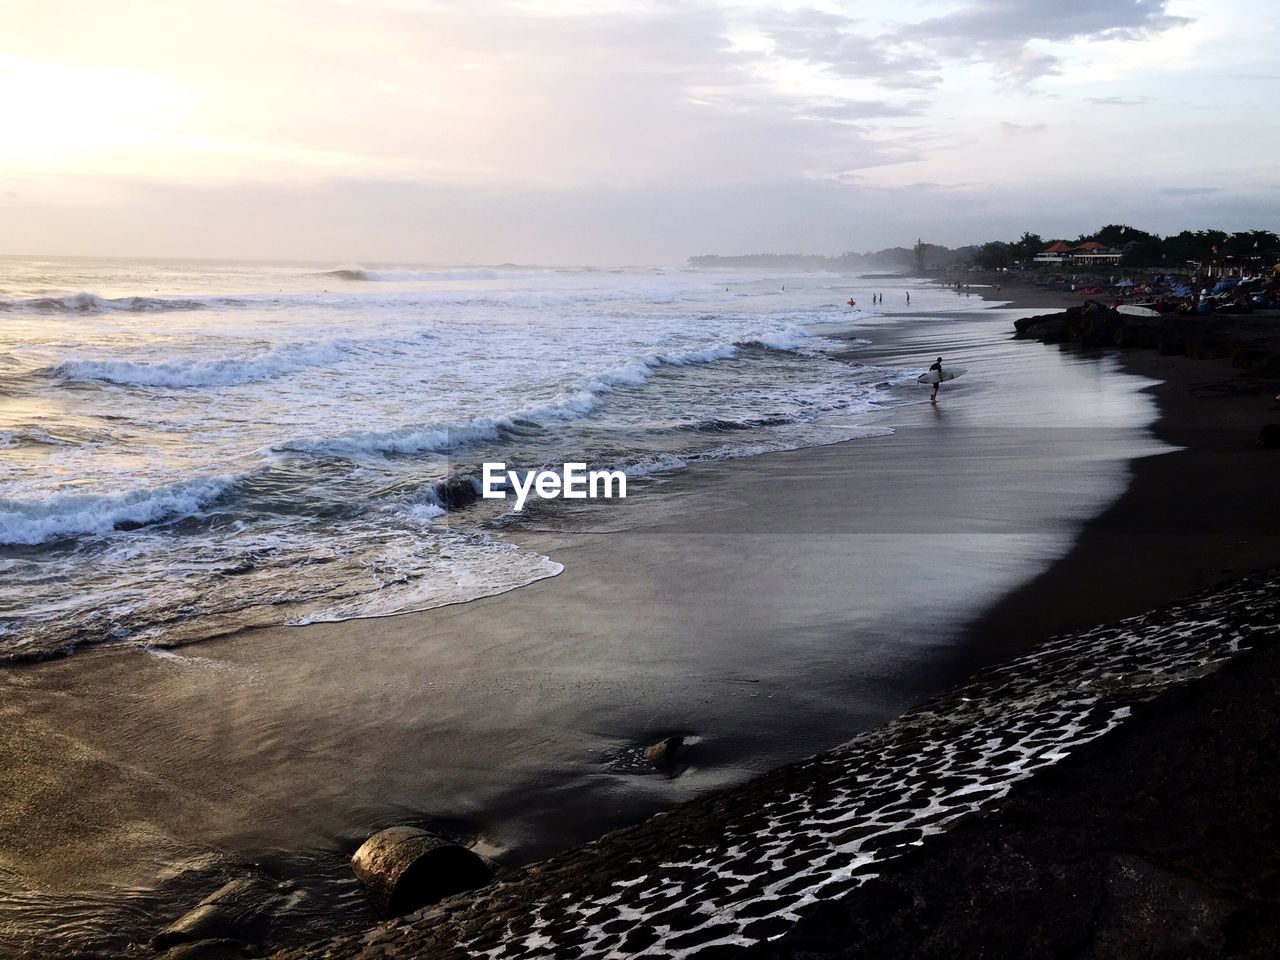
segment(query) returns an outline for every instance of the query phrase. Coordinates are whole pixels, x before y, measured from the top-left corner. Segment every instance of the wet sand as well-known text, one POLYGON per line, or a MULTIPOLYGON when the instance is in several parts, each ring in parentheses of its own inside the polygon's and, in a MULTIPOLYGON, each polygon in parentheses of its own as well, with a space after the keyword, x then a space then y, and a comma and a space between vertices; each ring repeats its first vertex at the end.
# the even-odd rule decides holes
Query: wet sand
MULTIPOLYGON (((881 344, 855 354, 861 362, 926 362, 939 351, 975 372, 944 389, 940 406, 903 406, 885 418, 894 436, 704 466, 652 483, 625 502, 526 526, 514 539, 565 564, 563 575, 499 597, 418 615, 246 633, 164 655, 116 648, 8 671, 0 679, 0 712, 8 732, 1 745, 0 875, 8 895, 0 914, 6 933, 50 954, 141 939, 251 862, 302 891, 285 923, 299 940, 373 922, 345 859, 368 833, 393 823, 425 822, 472 840, 506 867, 550 854, 691 797, 835 745, 943 689, 1004 650, 1039 639, 1042 624, 974 634, 973 620, 1069 552, 1082 526, 1125 490, 1132 458, 1162 450, 1144 426, 1154 415, 1144 379, 1122 374, 1117 360, 1007 340, 1014 311, 956 317, 943 311, 907 322, 868 324, 858 330, 881 344), (689 766, 675 779, 637 771, 633 748, 674 731, 690 735, 689 766)), ((1056 609, 1088 615, 1088 600, 1067 592, 1056 609)))

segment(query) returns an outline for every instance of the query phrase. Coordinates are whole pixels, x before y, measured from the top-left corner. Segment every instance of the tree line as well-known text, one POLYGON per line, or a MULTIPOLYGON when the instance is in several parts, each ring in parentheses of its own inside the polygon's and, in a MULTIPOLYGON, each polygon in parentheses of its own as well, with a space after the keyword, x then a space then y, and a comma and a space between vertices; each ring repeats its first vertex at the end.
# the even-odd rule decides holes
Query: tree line
MULTIPOLYGON (((956 266, 974 265, 986 269, 999 269, 1032 262, 1034 258, 1059 240, 1073 247, 1092 241, 1123 253, 1120 266, 1138 268, 1165 268, 1171 271, 1183 271, 1191 261, 1202 263, 1218 258, 1260 258, 1266 265, 1280 260, 1280 237, 1270 230, 1230 231, 1216 229, 1186 230, 1165 237, 1123 224, 1109 224, 1094 232, 1074 238, 1046 238, 1028 231, 1015 241, 996 241, 954 248, 933 244, 923 244, 926 267, 931 271, 956 266)), ((848 251, 837 256, 801 254, 752 254, 737 256, 698 255, 689 259, 690 266, 714 268, 755 268, 855 272, 873 269, 907 273, 915 271, 916 257, 913 247, 892 247, 863 253, 848 251)))
POLYGON ((1027 231, 1017 240, 1008 242, 994 241, 979 245, 971 260, 976 265, 991 270, 1028 262, 1056 242, 1064 242, 1073 247, 1092 241, 1123 253, 1121 265, 1129 267, 1166 267, 1171 270, 1181 270, 1191 261, 1202 263, 1217 258, 1249 259, 1257 257, 1271 264, 1280 256, 1280 237, 1272 231, 1258 230, 1230 232, 1216 229, 1186 230, 1165 237, 1123 224, 1110 224, 1091 234, 1082 234, 1074 240, 1062 238, 1048 239, 1027 231))

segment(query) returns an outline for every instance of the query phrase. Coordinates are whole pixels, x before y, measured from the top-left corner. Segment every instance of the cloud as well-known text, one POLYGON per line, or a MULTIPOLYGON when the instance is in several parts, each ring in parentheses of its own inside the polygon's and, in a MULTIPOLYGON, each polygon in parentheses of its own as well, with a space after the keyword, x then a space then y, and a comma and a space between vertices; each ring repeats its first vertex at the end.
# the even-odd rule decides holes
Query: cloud
POLYGON ((1275 73, 1265 36, 1221 30, 1224 22, 1246 22, 1238 8, 1206 19, 1201 30, 1163 34, 1188 23, 1161 0, 1085 0, 1056 6, 1037 0, 936 0, 926 5, 789 0, 287 0, 186 4, 149 0, 113 5, 61 0, 15 6, 0 39, 0 56, 67 65, 66 82, 24 85, 24 115, 47 129, 0 144, 0 184, 22 194, 4 198, 6 246, 71 252, 500 261, 666 261, 709 250, 807 249, 827 252, 925 240, 957 244, 1033 231, 1071 236, 1124 214, 1169 229, 1236 216, 1255 226, 1276 210, 1274 167, 1265 163, 1280 142, 1257 117, 1258 86, 1231 82, 1222 65, 1251 76, 1275 73), (156 109, 135 97, 81 97, 90 69, 144 73, 183 92, 183 111, 156 109), (1091 58, 1100 66, 1040 90, 1016 87, 1091 58), (1152 144, 1158 145, 1164 184, 1226 183, 1228 189, 1149 186, 1152 144), (1094 42, 1161 40, 1132 50, 1090 48, 1094 42), (1077 140, 1088 129, 1091 168, 1081 171, 1077 140), (79 120, 101 99, 128 107, 79 120), (1188 109, 1196 109, 1196 136, 1185 136, 1188 109), (1248 141, 1256 149, 1223 151, 1222 144, 1248 141), (1142 103, 1142 111, 1091 109, 1142 103), (1194 58, 1179 55, 1194 34, 1194 58))
POLYGON ((1097 106, 1139 106, 1150 101, 1143 98, 1130 98, 1115 96, 1104 96, 1100 97, 1090 97, 1086 98, 1085 102, 1097 106))
POLYGON ((897 32, 898 40, 920 44, 940 56, 988 63, 1006 80, 1019 85, 1061 70, 1060 58, 1031 46, 1037 42, 1139 40, 1192 22, 1189 18, 1168 13, 1169 0, 1151 0, 1145 3, 1121 2, 1114 0, 1073 0, 1069 3, 1045 3, 1041 0, 981 0, 967 5, 954 12, 901 27, 897 32))
POLYGON ((1141 3, 1092 0, 1049 5, 1040 0, 972 0, 955 11, 919 21, 877 26, 854 15, 807 8, 761 13, 753 23, 774 45, 774 55, 810 65, 837 77, 871 81, 889 90, 929 90, 939 86, 948 61, 987 63, 1007 83, 1021 85, 1063 69, 1060 57, 1035 45, 1074 41, 1141 40, 1193 21, 1167 12, 1169 0, 1141 3))
POLYGON ((774 43, 777 55, 824 69, 839 77, 870 80, 889 89, 924 90, 936 87, 941 81, 938 59, 934 56, 899 48, 855 18, 808 8, 794 10, 766 12, 754 24, 774 43))

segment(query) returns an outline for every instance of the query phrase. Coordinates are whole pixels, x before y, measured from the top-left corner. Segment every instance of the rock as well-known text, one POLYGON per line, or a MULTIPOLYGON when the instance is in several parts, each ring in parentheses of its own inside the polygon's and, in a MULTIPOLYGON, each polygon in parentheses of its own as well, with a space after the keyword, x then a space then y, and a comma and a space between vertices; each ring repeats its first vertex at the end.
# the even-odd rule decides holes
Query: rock
MULTIPOLYGON (((160 931, 153 940, 153 945, 158 951, 180 944, 194 944, 198 941, 236 941, 254 943, 261 941, 269 930, 273 912, 280 898, 276 885, 266 878, 255 876, 232 880, 201 901, 196 907, 160 931)), ((193 952, 192 957, 204 955, 193 952)))
POLYGON ((247 955, 243 944, 235 940, 225 939, 207 939, 176 945, 157 955, 156 960, 243 960, 247 955))
POLYGON ((1040 315, 1017 319, 1014 323, 1017 338, 1021 339, 1030 338, 1041 338, 1052 333, 1065 332, 1069 313, 1061 312, 1060 313, 1040 315))
POLYGON ((1280 424, 1265 424, 1260 430, 1257 442, 1258 447, 1264 449, 1280 449, 1280 424))
POLYGON ((474 479, 467 476, 455 474, 433 485, 432 491, 439 505, 446 510, 455 510, 471 505, 480 499, 480 492, 474 479))
POLYGON ((365 887, 377 909, 385 916, 392 917, 407 913, 456 893, 482 886, 491 880, 491 870, 484 860, 471 850, 414 827, 396 826, 377 832, 357 850, 351 861, 352 869, 365 887))
POLYGON ((644 758, 658 768, 663 769, 670 767, 675 759, 676 755, 683 745, 684 737, 678 734, 670 736, 647 747, 643 752, 644 758))

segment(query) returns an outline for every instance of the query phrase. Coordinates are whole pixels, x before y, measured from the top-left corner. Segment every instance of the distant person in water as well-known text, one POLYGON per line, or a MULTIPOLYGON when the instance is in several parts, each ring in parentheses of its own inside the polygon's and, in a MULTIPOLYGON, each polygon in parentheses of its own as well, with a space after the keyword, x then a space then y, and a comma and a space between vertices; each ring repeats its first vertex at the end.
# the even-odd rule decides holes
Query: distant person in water
POLYGON ((909 306, 911 300, 909 290, 906 294, 906 302, 909 306))
POLYGON ((855 307, 856 305, 855 299, 851 298, 847 301, 847 305, 850 307, 855 307))
POLYGON ((942 359, 940 356, 929 368, 930 372, 937 371, 938 378, 933 384, 930 398, 930 402, 935 404, 943 373, 942 364, 942 359))

